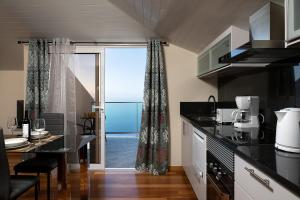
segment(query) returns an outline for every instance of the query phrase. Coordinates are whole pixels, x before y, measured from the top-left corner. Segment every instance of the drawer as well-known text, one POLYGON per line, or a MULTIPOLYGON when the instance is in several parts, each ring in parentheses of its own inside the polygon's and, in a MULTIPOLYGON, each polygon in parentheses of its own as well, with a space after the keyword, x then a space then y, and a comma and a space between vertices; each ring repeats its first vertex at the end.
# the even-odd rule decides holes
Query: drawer
POLYGON ((249 194, 236 182, 235 181, 234 188, 234 196, 235 200, 253 200, 253 198, 249 196, 249 194))
POLYGON ((254 167, 250 164, 239 157, 235 155, 235 182, 245 189, 248 194, 256 200, 262 200, 260 199, 269 200, 280 200, 284 199, 293 200, 299 200, 299 198, 280 185, 261 171, 254 167))

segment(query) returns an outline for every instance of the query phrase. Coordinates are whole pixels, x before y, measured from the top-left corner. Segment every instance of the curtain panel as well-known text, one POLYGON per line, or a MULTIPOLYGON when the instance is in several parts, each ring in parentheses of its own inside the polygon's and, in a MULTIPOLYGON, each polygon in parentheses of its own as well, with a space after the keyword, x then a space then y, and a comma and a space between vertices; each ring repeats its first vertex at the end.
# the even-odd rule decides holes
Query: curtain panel
POLYGON ((64 113, 64 138, 65 146, 70 149, 68 155, 68 162, 77 163, 78 159, 76 149, 78 145, 80 135, 77 134, 76 109, 76 91, 75 62, 75 46, 70 44, 70 40, 65 38, 54 38, 50 50, 51 54, 50 59, 50 73, 49 88, 48 103, 47 112, 52 113, 64 113))
POLYGON ((142 113, 142 121, 140 134, 137 155, 136 166, 135 166, 138 171, 150 172, 154 175, 162 175, 167 173, 169 162, 169 123, 168 110, 167 87, 166 74, 164 62, 164 56, 162 46, 160 40, 153 40, 148 42, 147 49, 147 62, 144 87, 144 103, 142 113))
POLYGON ((48 41, 40 39, 33 39, 29 41, 28 67, 27 68, 26 95, 25 108, 28 112, 32 120, 33 119, 39 117, 40 113, 44 112, 46 110, 48 97, 48 91, 49 71, 48 48, 48 41))

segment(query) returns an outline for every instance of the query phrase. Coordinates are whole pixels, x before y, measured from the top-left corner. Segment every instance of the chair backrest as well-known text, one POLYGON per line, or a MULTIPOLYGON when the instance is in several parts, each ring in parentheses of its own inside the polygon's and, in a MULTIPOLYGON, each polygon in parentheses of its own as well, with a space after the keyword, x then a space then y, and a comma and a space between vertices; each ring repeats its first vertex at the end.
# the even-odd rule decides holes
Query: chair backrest
POLYGON ((42 113, 40 116, 40 117, 45 119, 46 126, 46 130, 50 132, 52 134, 59 135, 63 135, 64 133, 64 114, 62 113, 42 113))
POLYGON ((10 174, 8 161, 5 148, 5 145, 3 133, 3 129, 1 127, 0 129, 0 178, 1 182, 0 191, 0 199, 3 200, 7 200, 9 199, 10 189, 10 174))

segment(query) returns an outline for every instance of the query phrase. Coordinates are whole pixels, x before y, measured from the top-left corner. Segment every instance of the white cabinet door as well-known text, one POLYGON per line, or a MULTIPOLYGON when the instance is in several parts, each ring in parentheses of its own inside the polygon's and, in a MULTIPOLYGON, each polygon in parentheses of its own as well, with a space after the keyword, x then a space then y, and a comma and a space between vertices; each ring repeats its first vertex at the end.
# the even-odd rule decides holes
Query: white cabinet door
POLYGON ((192 164, 195 171, 195 172, 199 174, 199 176, 204 177, 206 176, 206 135, 194 128, 193 133, 192 153, 192 164))
POLYGON ((288 200, 300 200, 300 198, 296 196, 290 192, 271 178, 244 160, 237 156, 235 156, 235 184, 239 184, 254 200, 283 200, 281 199, 288 200))
POLYGON ((182 164, 186 174, 198 199, 201 200, 206 200, 206 134, 200 133, 201 137, 195 133, 194 134, 194 129, 192 125, 186 120, 182 119, 182 164))
POLYGON ((182 164, 186 174, 188 177, 192 176, 193 172, 192 171, 192 125, 188 122, 183 119, 182 120, 182 164))
POLYGON ((193 170, 196 178, 196 182, 197 183, 193 184, 193 188, 199 200, 206 200, 206 135, 204 134, 200 131, 194 128, 193 131, 192 155, 192 158, 193 170))
POLYGON ((253 198, 251 198, 249 194, 237 183, 235 183, 234 188, 234 196, 235 200, 253 200, 253 198))

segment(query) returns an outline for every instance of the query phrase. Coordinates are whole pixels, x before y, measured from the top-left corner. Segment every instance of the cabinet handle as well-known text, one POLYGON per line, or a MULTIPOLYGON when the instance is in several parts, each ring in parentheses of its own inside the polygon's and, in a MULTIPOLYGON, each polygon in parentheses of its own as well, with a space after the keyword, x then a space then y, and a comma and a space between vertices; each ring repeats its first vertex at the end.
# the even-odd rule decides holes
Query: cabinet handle
POLYGON ((270 181, 268 179, 264 179, 259 176, 255 173, 254 169, 250 169, 246 167, 245 166, 245 170, 249 172, 250 173, 250 177, 251 176, 264 186, 272 192, 273 192, 273 188, 270 187, 270 181))
POLYGON ((195 136, 199 138, 201 143, 204 143, 205 141, 204 137, 201 136, 195 132, 194 131, 195 136))
POLYGON ((201 171, 200 170, 199 175, 202 179, 203 177, 203 172, 201 171))
POLYGON ((202 172, 197 173, 196 171, 195 176, 196 178, 199 183, 201 182, 201 178, 203 178, 203 172, 202 172))

